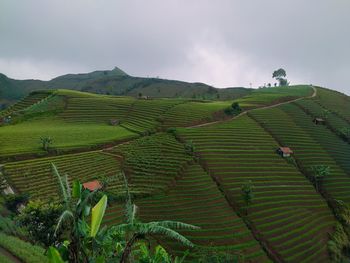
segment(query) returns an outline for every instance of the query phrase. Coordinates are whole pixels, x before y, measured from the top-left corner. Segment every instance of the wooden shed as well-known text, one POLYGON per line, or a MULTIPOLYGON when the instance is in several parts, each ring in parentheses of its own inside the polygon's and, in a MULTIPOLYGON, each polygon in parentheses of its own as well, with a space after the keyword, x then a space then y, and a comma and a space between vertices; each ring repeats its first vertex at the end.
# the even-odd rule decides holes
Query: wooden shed
POLYGON ((93 180, 95 181, 91 181, 89 182, 83 183, 83 188, 86 189, 91 190, 89 191, 94 191, 102 188, 102 186, 98 180, 93 180))
POLYGON ((316 125, 325 125, 325 120, 322 118, 314 118, 313 121, 316 125))
POLYGON ((291 157, 289 156, 294 153, 293 152, 289 147, 280 147, 277 149, 277 153, 281 155, 283 157, 291 157))

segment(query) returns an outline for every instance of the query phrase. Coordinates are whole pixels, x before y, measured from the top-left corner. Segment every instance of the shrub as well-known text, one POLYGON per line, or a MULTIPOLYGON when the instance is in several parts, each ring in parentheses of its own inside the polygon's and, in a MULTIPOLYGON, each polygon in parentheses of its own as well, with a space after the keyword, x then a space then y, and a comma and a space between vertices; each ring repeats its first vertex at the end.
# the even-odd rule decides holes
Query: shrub
MULTIPOLYGON (((55 240, 54 234, 55 230, 55 226, 62 211, 62 207, 52 202, 48 203, 44 203, 43 201, 38 200, 36 201, 30 201, 17 217, 19 224, 25 228, 34 242, 37 242, 46 246, 50 246, 55 240)), ((60 233, 56 236, 60 237, 60 233)))
POLYGON ((29 199, 29 195, 25 193, 23 194, 12 194, 6 195, 5 200, 5 207, 9 210, 15 213, 17 213, 17 211, 20 205, 25 204, 27 203, 29 199))
POLYGON ((51 137, 42 137, 40 138, 42 147, 43 150, 48 151, 50 146, 51 145, 53 140, 52 139, 51 137))

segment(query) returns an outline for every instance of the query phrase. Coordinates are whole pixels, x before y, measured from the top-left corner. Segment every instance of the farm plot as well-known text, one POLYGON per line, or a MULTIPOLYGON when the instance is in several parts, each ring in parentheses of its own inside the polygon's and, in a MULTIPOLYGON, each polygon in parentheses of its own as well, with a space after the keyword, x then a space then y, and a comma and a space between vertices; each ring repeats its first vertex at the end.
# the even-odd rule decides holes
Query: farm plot
POLYGON ((324 107, 333 112, 334 112, 343 118, 347 121, 350 122, 350 98, 344 94, 331 90, 330 90, 323 88, 317 88, 317 96, 316 98, 318 103, 319 103, 324 107))
POLYGON ((135 100, 135 99, 127 97, 113 97, 99 96, 85 97, 87 96, 74 97, 68 96, 66 110, 60 115, 65 121, 79 123, 89 122, 96 123, 108 123, 111 119, 115 119, 120 121, 124 119, 131 107, 135 100))
MULTIPOLYGON (((328 126, 334 131, 336 132, 340 132, 344 129, 350 129, 350 122, 348 122, 334 113, 329 111, 314 100, 308 99, 303 100, 294 103, 299 106, 311 116, 314 118, 323 118, 328 126)), ((349 138, 350 140, 350 136, 349 134, 349 138)))
MULTIPOLYGON (((183 177, 177 181, 175 185, 168 191, 166 195, 160 195, 136 200, 140 213, 141 220, 145 222, 157 220, 176 220, 202 227, 200 230, 181 232, 199 247, 206 247, 226 252, 237 253, 239 252, 244 255, 245 260, 252 262, 268 262, 269 260, 257 241, 253 237, 250 231, 232 209, 228 204, 214 182, 206 172, 198 164, 194 164, 187 167, 184 172, 183 177)), ((120 208, 114 207, 108 211, 106 218, 109 224, 120 222, 122 215, 120 208)), ((161 240, 170 250, 180 253, 185 249, 176 243, 170 240, 161 240)))
POLYGON ((325 127, 312 124, 312 118, 304 113, 301 109, 294 105, 283 105, 279 107, 265 110, 258 110, 251 112, 251 115, 277 139, 280 143, 293 149, 295 158, 299 161, 305 171, 309 171, 312 165, 326 165, 330 167, 331 174, 323 180, 324 187, 333 198, 345 201, 350 203, 350 178, 346 171, 349 171, 349 166, 348 157, 350 153, 349 145, 344 142, 325 127))
POLYGON ((278 103, 312 95, 313 90, 310 86, 302 85, 296 85, 298 86, 281 87, 261 88, 253 91, 250 95, 240 98, 234 101, 239 103, 243 109, 247 110, 264 106, 272 105, 278 103))
POLYGON ((129 180, 133 186, 132 191, 138 194, 148 194, 161 191, 166 191, 169 186, 174 183, 176 178, 182 174, 185 167, 191 159, 191 157, 185 153, 184 145, 176 141, 174 137, 168 134, 155 134, 157 135, 148 136, 117 146, 108 152, 123 156, 124 160, 123 167, 129 178, 129 180))
POLYGON ((74 149, 83 149, 95 147, 101 144, 115 142, 138 137, 138 135, 119 126, 116 127, 107 125, 102 125, 95 123, 81 124, 83 123, 67 123, 61 120, 53 118, 47 118, 43 119, 40 119, 22 122, 15 125, 9 125, 0 128, 0 157, 6 157, 24 154, 47 154, 41 147, 40 137, 51 137, 53 141, 51 147, 57 150, 62 151, 74 149))
POLYGON ((181 104, 175 106, 165 113, 162 117, 162 128, 177 127, 184 127, 196 124, 213 121, 215 116, 215 113, 219 114, 220 112, 222 113, 225 108, 231 106, 231 102, 189 102, 181 104))
MULTIPOLYGON (((120 170, 120 163, 114 156, 98 152, 90 152, 88 153, 70 154, 57 157, 45 158, 9 163, 5 164, 4 168, 4 172, 10 183, 17 191, 24 193, 29 193, 32 198, 39 198, 47 200, 51 197, 56 199, 59 191, 57 178, 52 174, 51 164, 54 163, 57 167, 61 175, 67 174, 69 181, 79 180, 83 183, 96 179, 102 179, 117 175, 120 170)), ((120 180, 116 180, 108 186, 108 190, 116 192, 120 190, 119 186, 121 185, 120 180)))
POLYGON ((16 103, 5 110, 0 112, 0 117, 5 117, 3 116, 9 115, 16 112, 21 111, 36 103, 37 103, 49 96, 52 93, 49 91, 39 91, 37 92, 33 92, 22 100, 16 103))
POLYGON ((126 120, 122 122, 122 126, 126 128, 135 132, 142 133, 148 131, 155 131, 161 123, 162 119, 162 114, 163 114, 172 107, 184 101, 180 100, 162 99, 146 100, 140 99, 135 102, 129 112, 125 119, 126 120))
POLYGON ((323 260, 328 261, 327 243, 329 234, 332 230, 335 220, 325 202, 306 178, 291 164, 276 154, 275 151, 278 146, 275 140, 254 121, 246 115, 219 125, 190 129, 179 129, 179 135, 187 140, 193 140, 196 150, 209 173, 219 181, 227 195, 232 196, 231 201, 234 206, 244 210, 245 205, 243 201, 241 188, 248 180, 252 181, 255 196, 251 205, 248 210, 248 217, 256 227, 259 232, 268 242, 271 250, 278 252, 286 262, 313 262, 323 260))

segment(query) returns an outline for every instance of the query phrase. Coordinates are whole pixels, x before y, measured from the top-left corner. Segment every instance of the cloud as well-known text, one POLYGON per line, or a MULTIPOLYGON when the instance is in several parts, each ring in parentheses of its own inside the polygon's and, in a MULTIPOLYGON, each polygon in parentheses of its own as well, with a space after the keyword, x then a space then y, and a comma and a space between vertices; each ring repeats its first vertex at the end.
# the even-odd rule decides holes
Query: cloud
POLYGON ((61 74, 112 68, 117 66, 134 76, 157 76, 190 81, 206 82, 218 87, 250 85, 258 86, 272 81, 271 74, 274 69, 284 66, 292 83, 313 83, 333 88, 350 94, 350 86, 346 84, 349 72, 350 50, 350 17, 348 13, 350 2, 346 0, 286 0, 282 2, 275 0, 176 0, 172 1, 152 0, 147 1, 135 0, 74 0, 27 0, 22 2, 11 0, 2 0, 0 11, 0 71, 12 77, 23 78, 50 78, 61 74))

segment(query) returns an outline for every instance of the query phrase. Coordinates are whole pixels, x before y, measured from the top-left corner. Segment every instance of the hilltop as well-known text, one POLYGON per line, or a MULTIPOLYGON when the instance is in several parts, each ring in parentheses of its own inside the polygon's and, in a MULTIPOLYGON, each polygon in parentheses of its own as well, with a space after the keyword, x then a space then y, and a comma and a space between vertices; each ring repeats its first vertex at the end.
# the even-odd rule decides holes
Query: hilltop
POLYGON ((211 99, 219 100, 232 99, 249 94, 250 89, 240 88, 232 88, 220 89, 201 83, 190 83, 181 81, 155 78, 134 77, 129 75, 117 67, 112 70, 102 70, 89 73, 73 74, 68 74, 54 78, 49 81, 33 80, 17 80, 9 78, 3 74, 0 74, 0 104, 3 104, 2 108, 26 96, 32 91, 38 90, 69 89, 100 94, 115 95, 132 96, 137 97, 141 95, 153 97, 184 98, 211 99))

